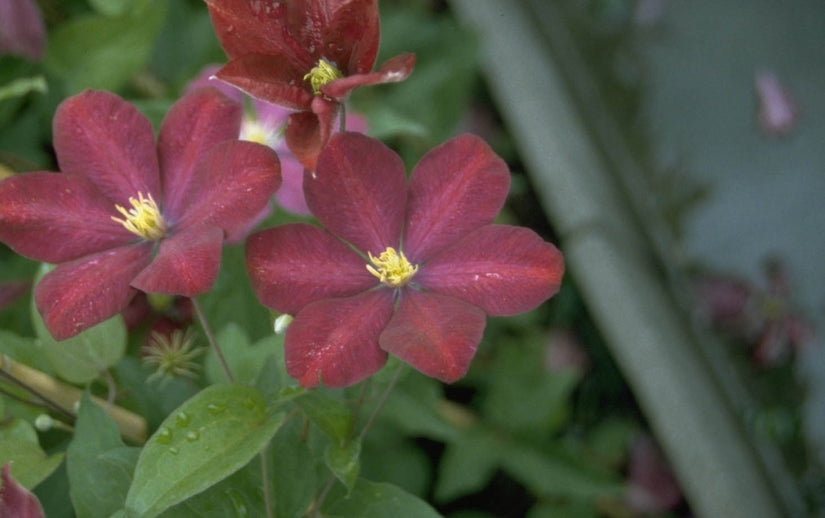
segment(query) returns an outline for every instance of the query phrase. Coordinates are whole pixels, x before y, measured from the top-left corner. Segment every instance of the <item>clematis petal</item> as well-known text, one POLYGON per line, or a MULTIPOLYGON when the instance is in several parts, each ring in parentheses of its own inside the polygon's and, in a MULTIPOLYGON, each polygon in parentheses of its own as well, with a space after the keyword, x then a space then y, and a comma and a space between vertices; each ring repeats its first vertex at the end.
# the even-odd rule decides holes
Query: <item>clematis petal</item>
POLYGON ((544 241, 533 231, 525 228, 503 225, 487 225, 469 234, 463 239, 435 256, 422 267, 413 279, 423 288, 463 300, 481 308, 489 315, 503 316, 516 314, 533 309, 558 291, 564 271, 563 257, 556 247, 544 241))
POLYGON ((130 284, 135 275, 151 261, 152 243, 144 242, 117 248, 58 265, 54 270, 43 277, 34 289, 34 300, 47 328, 56 340, 64 340, 121 312, 137 292, 130 284))
POLYGON ((7 54, 21 55, 32 61, 39 61, 43 56, 46 45, 46 28, 36 0, 2 0, 0 4, 0 56, 7 54))
POLYGON ((281 184, 280 165, 276 152, 264 145, 245 141, 232 140, 217 144, 202 158, 193 173, 186 191, 180 194, 180 218, 176 223, 179 230, 195 225, 213 225, 224 229, 229 237, 247 228, 267 206, 272 196, 281 184))
POLYGON ((158 153, 163 174, 163 214, 168 220, 175 221, 186 208, 182 201, 188 194, 197 167, 201 162, 205 154, 216 144, 231 139, 237 139, 240 131, 242 112, 241 104, 228 98, 216 89, 206 88, 190 92, 175 103, 167 114, 161 126, 158 139, 158 153))
POLYGON ((314 63, 310 64, 304 68, 297 68, 286 59, 281 56, 275 56, 259 54, 246 54, 232 60, 217 71, 216 77, 241 89, 253 97, 272 103, 278 104, 297 110, 307 110, 314 98, 308 83, 303 80, 303 76, 310 70, 314 63))
POLYGON ((379 28, 380 24, 377 0, 338 0, 322 2, 333 13, 332 18, 323 35, 325 45, 321 51, 324 57, 340 66, 345 75, 366 73, 373 69, 378 52, 380 32, 379 28))
POLYGON ((464 376, 482 338, 486 320, 484 312, 479 308, 455 298, 432 293, 426 293, 408 289, 403 292, 394 315, 378 339, 381 348, 408 363, 421 372, 445 382, 453 382, 464 376))
POLYGON ((268 229, 252 234, 246 241, 246 262, 253 289, 262 304, 277 311, 294 315, 308 304, 322 299, 346 297, 365 291, 377 285, 377 280, 366 269, 366 260, 329 233, 315 226, 303 223, 296 223, 268 229))
POLYGON ((307 170, 316 171, 319 154, 327 143, 333 131, 333 126, 339 111, 339 105, 320 96, 316 96, 311 103, 312 113, 308 112, 293 113, 289 118, 285 133, 285 138, 288 148, 307 170))
POLYGON ((398 247, 402 226, 406 195, 406 181, 403 164, 399 156, 380 141, 355 133, 338 133, 331 138, 319 157, 317 170, 314 175, 305 175, 304 190, 307 203, 313 214, 329 231, 351 243, 362 251, 368 251, 376 255, 382 252, 389 246, 398 247))
POLYGON ((118 214, 115 209, 86 178, 77 175, 45 172, 17 174, 0 182, 0 240, 22 255, 36 260, 57 263, 75 259, 96 252, 134 241, 135 236, 110 218, 118 214))
POLYGON ((404 244, 404 250, 410 260, 416 263, 424 262, 434 254, 476 229, 493 221, 504 204, 509 188, 510 177, 508 167, 483 140, 473 135, 467 134, 454 138, 427 153, 415 167, 411 175, 404 244))
POLYGON ((287 329, 284 346, 287 373, 298 380, 302 386, 313 387, 322 382, 326 386, 336 388, 355 384, 379 370, 386 363, 386 353, 378 347, 378 336, 393 314, 392 290, 377 290, 364 293, 350 298, 321 300, 310 304, 300 311, 287 329))
POLYGON ((130 197, 136 197, 138 192, 153 195, 155 199, 160 200, 160 178, 153 129, 149 120, 133 106, 114 94, 103 91, 87 90, 62 102, 56 112, 53 124, 53 140, 59 166, 63 173, 84 175, 108 198, 115 203, 126 206, 130 197))
MULTIPOLYGON (((11 461, 7 461, 2 467, 2 474, 0 474, 0 512, 0 516, 20 518, 43 518, 45 515, 37 497, 16 481, 11 474, 11 461)), ((21 465, 25 470, 25 465, 21 465)))
POLYGON ((350 75, 333 81, 322 87, 322 91, 326 96, 339 101, 343 101, 351 91, 358 87, 379 84, 392 83, 404 81, 412 73, 416 60, 415 54, 409 53, 404 53, 388 60, 376 71, 350 75))
POLYGON ((224 233, 219 227, 206 226, 204 227, 194 227, 174 234, 161 241, 157 254, 153 261, 135 276, 132 282, 132 286, 147 293, 158 293, 191 297, 209 291, 218 275, 224 233))
POLYGON ((249 54, 279 55, 289 59, 300 70, 308 70, 314 65, 312 56, 299 39, 307 40, 303 31, 313 29, 309 27, 302 27, 302 14, 308 7, 307 2, 274 2, 266 0, 251 2, 247 0, 206 0, 210 16, 217 36, 222 47, 231 60, 249 54))

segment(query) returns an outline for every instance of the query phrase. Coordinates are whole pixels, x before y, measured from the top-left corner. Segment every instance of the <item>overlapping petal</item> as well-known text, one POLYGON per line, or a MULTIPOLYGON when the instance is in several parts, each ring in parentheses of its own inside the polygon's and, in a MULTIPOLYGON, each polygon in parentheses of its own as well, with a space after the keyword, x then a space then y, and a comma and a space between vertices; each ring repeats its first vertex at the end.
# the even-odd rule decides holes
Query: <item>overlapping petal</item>
POLYGON ((272 195, 281 184, 280 165, 276 153, 266 146, 252 142, 233 140, 219 143, 199 157, 199 162, 185 192, 181 193, 181 209, 180 220, 171 222, 179 229, 185 229, 192 225, 212 225, 223 228, 230 237, 245 229, 267 205, 272 195))
POLYGON ((34 289, 34 300, 46 326, 56 340, 66 339, 123 311, 137 291, 128 283, 151 261, 152 243, 139 243, 109 250, 58 265, 54 270, 43 277, 34 289))
POLYGON ((403 53, 387 61, 376 71, 350 75, 333 81, 321 88, 326 96, 342 102, 350 92, 356 88, 366 86, 404 81, 412 73, 416 60, 415 54, 409 53, 403 53))
POLYGON ((283 56, 277 55, 256 54, 252 53, 241 56, 229 62, 216 72, 216 77, 241 89, 253 97, 261 99, 268 102, 275 103, 297 110, 308 110, 314 96, 303 79, 304 75, 310 70, 314 63, 298 68, 283 56))
POLYGON ((304 190, 308 206, 317 219, 331 232, 347 241, 363 252, 380 253, 388 246, 398 246, 403 224, 404 208, 406 200, 406 181, 403 163, 398 155, 379 141, 357 133, 339 133, 332 137, 319 158, 316 174, 305 176, 304 190))
POLYGON ((53 124, 53 140, 59 166, 63 173, 80 175, 89 179, 107 198, 121 205, 128 205, 128 200, 139 192, 150 194, 156 199, 160 199, 160 181, 153 129, 149 120, 133 106, 114 94, 103 91, 87 90, 62 102, 56 112, 53 124))
POLYGON ((379 339, 381 348, 408 363, 424 374, 448 382, 456 381, 465 375, 482 337, 486 321, 486 314, 477 307, 457 299, 437 294, 406 290, 400 298, 397 309, 379 339))
POLYGON ((285 340, 285 358, 287 373, 306 387, 314 387, 320 383, 333 388, 351 385, 373 374, 383 366, 386 360, 386 353, 378 346, 378 337, 389 321, 393 311, 391 290, 373 290, 353 297, 342 299, 324 299, 308 305, 298 314, 290 325, 285 340))
POLYGON ((173 234, 160 242, 157 254, 151 263, 131 280, 131 285, 147 293, 160 293, 190 297, 209 291, 217 276, 220 264, 221 248, 224 237, 223 230, 215 226, 204 226, 187 229, 173 234))
POLYGON ((18 174, 0 182, 0 240, 22 255, 38 260, 54 263, 62 262, 134 241, 136 237, 110 218, 118 215, 112 202, 102 196, 89 180, 78 175, 42 172, 18 174))
POLYGON ((281 312, 294 315, 309 303, 322 299, 348 297, 369 289, 377 284, 377 280, 366 269, 366 260, 329 233, 317 227, 308 224, 298 223, 267 229, 251 235, 246 243, 246 262, 253 289, 260 301, 266 306, 281 312))
POLYGON ((431 258, 415 277, 415 282, 425 289, 458 298, 481 308, 489 315, 503 316, 516 314, 531 310, 558 291, 564 269, 563 257, 557 248, 544 240, 530 229, 504 225, 487 225, 469 234, 457 243, 431 258))
POLYGON ((157 146, 161 169, 163 173, 163 210, 166 217, 173 220, 180 216, 185 206, 184 200, 188 195, 195 170, 208 150, 218 143, 239 137, 242 114, 242 105, 212 88, 204 88, 187 94, 174 104, 166 116, 160 128, 157 146))
POLYGON ((412 262, 424 262, 434 254, 475 229, 492 222, 503 206, 509 189, 510 175, 506 163, 494 153, 486 143, 476 136, 465 134, 452 139, 427 153, 414 168, 410 180, 409 195, 404 243, 405 252, 412 262))

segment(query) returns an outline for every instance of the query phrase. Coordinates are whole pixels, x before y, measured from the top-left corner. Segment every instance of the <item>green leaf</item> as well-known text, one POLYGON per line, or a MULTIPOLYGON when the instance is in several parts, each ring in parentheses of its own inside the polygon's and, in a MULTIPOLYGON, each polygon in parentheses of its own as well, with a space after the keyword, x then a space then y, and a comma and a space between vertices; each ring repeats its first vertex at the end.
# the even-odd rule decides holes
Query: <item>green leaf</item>
POLYGON ((492 439, 487 434, 477 430, 472 430, 460 436, 456 441, 447 444, 444 454, 439 465, 438 479, 435 489, 435 498, 439 501, 447 501, 482 489, 490 480, 499 464, 500 450, 492 439))
POLYGON ((361 444, 359 440, 353 440, 342 444, 334 442, 327 447, 324 453, 324 458, 325 462, 330 469, 343 484, 347 487, 348 491, 352 491, 358 476, 360 469, 360 460, 361 444))
POLYGON ((140 449, 124 445, 117 427, 105 411, 92 401, 87 391, 83 396, 78 412, 74 436, 67 450, 67 470, 70 486, 69 494, 75 510, 79 516, 106 518, 123 506, 140 449))
POLYGON ((315 462, 302 437, 303 430, 300 420, 293 419, 282 428, 276 435, 266 451, 271 493, 273 500, 275 517, 298 518, 304 515, 315 495, 318 476, 315 467, 315 462))
POLYGON ((392 392, 381 410, 380 418, 384 421, 391 422, 411 436, 422 436, 437 440, 448 441, 455 440, 459 432, 441 416, 438 409, 443 398, 442 386, 436 380, 426 377, 415 372, 412 372, 404 378, 392 392))
POLYGON ((0 466, 10 461, 12 464, 11 469, 13 477, 26 489, 32 489, 54 471, 63 460, 64 455, 60 452, 48 457, 38 444, 25 439, 2 439, 0 443, 0 466))
POLYGON ((295 401, 313 423, 317 425, 321 430, 336 441, 341 442, 345 441, 351 433, 352 427, 352 414, 350 410, 345 404, 320 390, 312 390, 306 392, 295 399, 295 401))
POLYGON ((95 11, 103 15, 110 16, 115 16, 122 15, 128 12, 128 9, 136 3, 135 0, 88 0, 88 2, 95 11))
POLYGON ((149 518, 219 482, 242 467, 267 444, 283 422, 283 414, 275 414, 268 409, 261 393, 252 387, 241 385, 215 385, 205 389, 183 404, 165 420, 145 446, 138 461, 132 486, 127 497, 126 510, 133 515, 149 518))
MULTIPOLYGON (((283 335, 270 335, 251 345, 248 337, 242 328, 234 323, 230 323, 216 335, 216 339, 236 383, 253 384, 258 377, 261 370, 269 356, 282 357, 283 335)), ((210 383, 215 384, 226 382, 226 377, 214 353, 210 350, 205 360, 205 373, 210 383)))
POLYGON ((70 383, 84 384, 96 378, 100 372, 114 365, 124 355, 127 339, 127 331, 122 317, 117 315, 66 340, 57 342, 51 335, 32 301, 31 308, 31 315, 35 330, 46 356, 57 375, 70 383))
POLYGON ((32 425, 27 421, 18 418, 14 418, 9 422, 5 422, 0 429, 0 440, 11 439, 27 441, 34 444, 39 444, 37 433, 32 425))
POLYGON ((13 333, 0 329, 0 352, 6 354, 11 358, 19 362, 48 374, 52 374, 53 370, 50 363, 47 358, 40 342, 32 338, 19 336, 13 333))
POLYGON ((440 516, 435 510, 424 501, 410 494, 395 486, 388 484, 371 482, 360 478, 349 495, 333 492, 323 507, 325 517, 330 518, 435 518, 440 516))
POLYGON ((154 40, 162 25, 165 15, 165 2, 152 2, 150 6, 116 17, 97 15, 79 17, 61 25, 50 34, 49 47, 44 63, 51 72, 64 79, 70 92, 78 92, 85 88, 117 90, 146 64, 153 48, 154 40))

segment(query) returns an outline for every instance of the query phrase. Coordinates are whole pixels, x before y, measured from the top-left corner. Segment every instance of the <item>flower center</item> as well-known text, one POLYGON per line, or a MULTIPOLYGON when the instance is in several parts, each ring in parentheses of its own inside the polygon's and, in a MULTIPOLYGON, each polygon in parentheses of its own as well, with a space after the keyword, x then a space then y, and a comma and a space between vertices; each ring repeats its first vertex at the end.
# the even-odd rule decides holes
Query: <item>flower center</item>
POLYGON ((368 252, 369 259, 372 264, 367 264, 366 267, 368 271, 386 285, 393 288, 401 287, 407 283, 418 270, 418 265, 412 265, 402 252, 398 251, 391 247, 389 247, 377 257, 368 252))
POLYGON ((319 95, 323 86, 335 80, 343 77, 343 75, 335 65, 322 58, 318 61, 318 65, 314 67, 304 76, 304 80, 309 80, 311 86, 314 94, 319 95))
POLYGON ((110 217, 112 220, 122 224, 124 228, 144 239, 151 241, 157 241, 164 237, 167 231, 167 225, 160 213, 158 206, 149 193, 146 198, 141 192, 138 192, 138 200, 130 196, 129 201, 132 208, 128 210, 120 205, 115 205, 115 207, 125 218, 110 217))
POLYGON ((245 116, 242 122, 239 140, 254 142, 273 148, 277 147, 281 139, 279 131, 279 128, 261 122, 261 120, 250 116, 245 116))

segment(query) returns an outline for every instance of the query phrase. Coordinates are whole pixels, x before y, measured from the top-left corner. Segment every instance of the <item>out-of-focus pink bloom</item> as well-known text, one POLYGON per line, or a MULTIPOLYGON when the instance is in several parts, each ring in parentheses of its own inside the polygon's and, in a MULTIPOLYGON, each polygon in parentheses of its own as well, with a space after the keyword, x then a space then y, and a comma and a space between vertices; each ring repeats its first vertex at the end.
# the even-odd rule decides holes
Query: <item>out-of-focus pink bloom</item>
POLYGON ((664 14, 666 1, 664 0, 638 0, 633 13, 633 22, 638 26, 651 26, 657 24, 661 19, 664 14))
POLYGON ((10 469, 10 463, 8 462, 2 466, 2 475, 0 475, 2 482, 2 487, 0 487, 0 517, 19 518, 44 518, 44 512, 36 496, 23 487, 12 477, 10 469))
POLYGON ((41 13, 37 4, 34 0, 0 0, 0 55, 10 54, 23 56, 33 61, 39 61, 44 53, 46 42, 46 32, 41 13))
MULTIPOLYGON (((303 194, 303 183, 304 167, 288 148, 285 139, 285 132, 289 117, 293 110, 271 103, 249 97, 238 88, 217 78, 215 74, 219 69, 220 65, 209 65, 187 86, 187 91, 206 86, 218 88, 222 93, 239 102, 247 101, 251 106, 247 107, 241 126, 239 138, 267 145, 278 153, 281 163, 282 185, 275 194, 275 200, 282 208, 294 214, 306 216, 311 215, 303 194)), ((366 119, 361 115, 347 111, 344 125, 347 131, 367 133, 366 119)), ((333 126, 334 130, 338 128, 338 121, 333 126)))
POLYGON ((629 507, 640 514, 657 514, 665 512, 674 508, 681 502, 682 496, 680 488, 666 460, 652 438, 646 435, 641 435, 631 443, 628 470, 628 486, 626 496, 626 501, 629 507))
POLYGON ((551 331, 548 336, 545 360, 545 367, 548 371, 565 370, 572 370, 582 375, 590 366, 590 360, 575 334, 569 329, 558 328, 551 331))
POLYGON ((14 281, 4 281, 0 282, 0 310, 10 305, 25 293, 29 288, 32 282, 25 280, 16 280, 14 281))
POLYGON ((775 365, 785 360, 814 339, 814 331, 794 306, 789 282, 785 270, 778 261, 770 261, 766 267, 766 286, 762 287, 731 276, 709 275, 696 281, 697 297, 711 325, 716 329, 735 339, 743 342, 751 347, 754 361, 761 365, 775 365))
POLYGON ((767 135, 773 137, 779 137, 787 134, 794 129, 798 120, 798 111, 792 96, 787 88, 782 83, 776 74, 770 71, 762 70, 755 73, 755 87, 757 99, 757 118, 760 129, 767 135))

